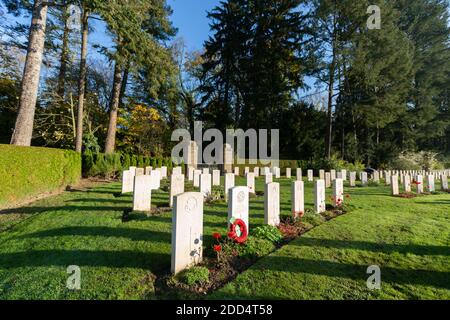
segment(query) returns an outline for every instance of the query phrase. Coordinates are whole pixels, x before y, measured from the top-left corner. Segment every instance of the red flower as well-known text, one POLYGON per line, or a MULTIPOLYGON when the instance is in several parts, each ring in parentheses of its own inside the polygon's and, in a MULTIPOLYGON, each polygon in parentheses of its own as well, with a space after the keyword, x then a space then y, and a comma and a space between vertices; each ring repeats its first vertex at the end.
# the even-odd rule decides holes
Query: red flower
POLYGON ((213 238, 217 240, 220 240, 221 238, 221 234, 219 233, 213 233, 213 238))
POLYGON ((217 252, 221 252, 222 250, 222 246, 220 245, 214 245, 214 251, 217 252))

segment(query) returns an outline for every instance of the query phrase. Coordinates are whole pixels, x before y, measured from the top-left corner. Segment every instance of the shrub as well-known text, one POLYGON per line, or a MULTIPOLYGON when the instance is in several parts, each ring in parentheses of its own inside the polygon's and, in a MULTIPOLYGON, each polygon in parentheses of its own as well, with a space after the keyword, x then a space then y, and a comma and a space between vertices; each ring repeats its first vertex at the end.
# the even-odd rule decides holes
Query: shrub
POLYGON ((443 169, 445 165, 438 161, 438 154, 431 152, 427 152, 423 151, 421 152, 405 152, 398 156, 397 159, 393 160, 389 165, 391 169, 404 170, 436 170, 443 169))
POLYGON ((9 145, 0 145, 0 206, 7 205, 12 205, 19 201, 44 193, 56 191, 78 182, 81 176, 81 155, 73 151, 57 149, 29 147, 21 147, 9 145))
POLYGON ((181 281, 190 286, 207 283, 209 280, 209 270, 205 267, 195 266, 191 268, 184 271, 180 274, 180 277, 181 281))
POLYGON ((240 255, 245 257, 252 258, 259 258, 267 255, 273 252, 276 248, 274 242, 267 239, 260 238, 256 237, 249 237, 245 244, 240 247, 240 255))
POLYGON ((279 229, 275 227, 267 225, 259 227, 255 228, 253 232, 253 233, 256 238, 268 240, 274 243, 280 242, 283 238, 283 236, 279 229))

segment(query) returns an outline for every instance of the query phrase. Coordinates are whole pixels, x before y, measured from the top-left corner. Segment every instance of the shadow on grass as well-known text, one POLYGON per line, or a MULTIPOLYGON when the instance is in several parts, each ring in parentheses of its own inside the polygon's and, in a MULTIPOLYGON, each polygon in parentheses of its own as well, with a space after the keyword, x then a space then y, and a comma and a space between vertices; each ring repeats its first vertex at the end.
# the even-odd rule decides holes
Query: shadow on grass
MULTIPOLYGON (((315 275, 321 275, 338 278, 345 278, 355 280, 360 280, 366 282, 368 275, 366 272, 368 266, 335 262, 287 257, 268 256, 252 267, 252 269, 264 271, 267 270, 283 272, 303 273, 315 275)), ((386 283, 397 284, 405 284, 429 286, 439 288, 450 289, 450 272, 426 270, 408 270, 381 266, 382 281, 386 283)))
POLYGON ((304 237, 297 241, 290 242, 290 245, 300 246, 319 247, 342 249, 351 249, 375 252, 379 252, 388 254, 393 253, 423 255, 435 255, 450 256, 450 248, 446 246, 437 246, 427 245, 423 246, 419 245, 406 245, 388 244, 359 241, 352 241, 340 240, 324 239, 308 238, 304 237))
POLYGON ((30 207, 25 207, 13 209, 9 209, 0 211, 0 214, 34 214, 46 212, 57 211, 104 211, 108 212, 113 211, 123 211, 129 209, 129 207, 113 206, 67 206, 45 207, 34 206, 30 207))
POLYGON ((67 236, 78 236, 107 237, 126 238, 135 241, 147 241, 163 243, 171 243, 171 234, 169 233, 155 231, 151 230, 132 228, 122 228, 100 227, 66 227, 62 228, 52 229, 28 234, 18 237, 15 239, 38 238, 56 237, 67 236))
POLYGON ((170 267, 170 254, 154 253, 134 251, 99 251, 77 250, 38 250, 34 251, 9 253, 4 253, 0 254, 0 268, 38 267, 47 266, 61 266, 66 267, 70 265, 97 267, 134 268, 150 269, 153 272, 163 272, 170 267))

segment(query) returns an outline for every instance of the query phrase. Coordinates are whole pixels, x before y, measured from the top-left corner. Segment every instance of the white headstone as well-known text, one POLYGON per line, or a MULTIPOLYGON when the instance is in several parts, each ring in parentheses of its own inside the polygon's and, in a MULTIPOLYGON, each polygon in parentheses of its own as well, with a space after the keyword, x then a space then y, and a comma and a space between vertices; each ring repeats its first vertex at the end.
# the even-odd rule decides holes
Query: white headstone
POLYGON ((194 187, 200 187, 200 176, 202 173, 202 171, 200 170, 194 170, 194 174, 193 183, 194 187))
POLYGON ((224 179, 224 186, 225 200, 227 200, 229 199, 229 195, 230 189, 234 187, 235 185, 235 175, 232 173, 226 173, 224 179))
POLYGON ((404 176, 404 190, 406 193, 410 193, 411 191, 411 179, 409 175, 410 174, 408 174, 404 176))
POLYGON ((161 179, 166 179, 168 176, 167 172, 168 172, 167 168, 168 167, 164 166, 162 167, 161 168, 161 179))
POLYGON ((209 168, 203 168, 202 170, 202 174, 209 174, 210 172, 209 168))
POLYGON ((271 173, 269 173, 265 175, 265 184, 272 183, 273 181, 273 174, 271 173))
POLYGON ((330 170, 330 173, 331 181, 333 181, 337 178, 336 174, 336 170, 332 169, 334 170, 330 170))
POLYGON ((355 187, 356 185, 356 172, 350 172, 349 177, 350 188, 351 187, 355 187))
POLYGON ((158 170, 154 170, 150 173, 151 181, 151 190, 158 190, 160 187, 161 176, 161 172, 158 170))
POLYGON ((184 184, 185 176, 181 174, 172 174, 170 178, 170 188, 169 203, 171 208, 173 205, 174 197, 180 194, 184 193, 184 184))
MULTIPOLYGON (((129 171, 133 172, 132 173, 133 179, 135 178, 134 177, 136 174, 137 167, 133 166, 132 165, 129 169, 129 171)), ((134 180, 133 181, 134 184, 134 180)))
POLYGON ((122 194, 129 193, 133 192, 134 178, 133 172, 131 170, 127 170, 122 172, 122 194))
POLYGON ((347 171, 346 169, 342 169, 341 172, 342 179, 345 181, 347 181, 347 171))
POLYGON ((325 175, 325 187, 327 188, 331 188, 332 184, 331 183, 332 181, 331 174, 330 172, 326 172, 325 175))
POLYGON ((172 171, 172 175, 179 175, 183 174, 182 172, 182 168, 180 167, 174 167, 172 171))
POLYGON ((391 178, 391 192, 393 196, 399 195, 399 185, 398 176, 396 175, 392 175, 391 178))
POLYGON ((188 180, 190 181, 194 181, 194 173, 195 169, 192 167, 188 167, 188 180))
POLYGON ((256 194, 255 182, 255 178, 254 173, 250 173, 250 171, 247 175, 247 186, 248 188, 250 193, 255 194, 256 194))
POLYGON ((220 186, 220 180, 221 174, 220 170, 213 170, 212 181, 213 186, 220 186))
POLYGON ((446 174, 442 174, 441 177, 441 190, 444 191, 448 191, 449 189, 449 187, 448 178, 446 174))
POLYGON ((290 179, 292 174, 291 175, 291 171, 292 173, 291 168, 286 168, 286 178, 290 179))
POLYGON ((325 200, 326 196, 325 187, 325 181, 320 179, 315 181, 314 186, 314 209, 316 213, 321 213, 326 211, 326 204, 325 200))
POLYGON ((427 184, 428 192, 432 193, 436 191, 435 186, 435 179, 434 175, 428 175, 427 178, 427 184))
POLYGON ((307 173, 308 181, 311 182, 314 180, 313 170, 308 170, 307 173))
POLYGON ((136 176, 144 175, 145 173, 145 172, 144 168, 136 168, 135 173, 136 176))
POLYGON ((234 174, 235 176, 239 176, 240 175, 239 168, 240 167, 235 167, 234 170, 234 174))
POLYGON ((260 175, 260 168, 258 167, 254 167, 254 171, 253 171, 255 175, 255 177, 259 177, 260 175))
POLYGON ((137 175, 134 180, 133 206, 133 211, 151 212, 151 183, 152 177, 147 175, 137 175))
POLYGON ((325 170, 321 169, 323 170, 319 170, 319 179, 321 180, 325 180, 325 170))
POLYGON ((176 274, 185 269, 201 262, 202 261, 203 227, 203 195, 200 193, 184 193, 175 197, 172 219, 172 234, 171 269, 172 273, 176 274))
POLYGON ((423 183, 424 185, 423 175, 417 175, 416 179, 417 191, 418 194, 422 194, 424 190, 424 186, 423 183))
POLYGON ((236 219, 240 219, 244 221, 247 227, 247 231, 249 231, 249 191, 247 187, 236 187, 229 189, 230 195, 228 201, 228 223, 229 225, 232 218, 236 219))
POLYGON ((303 179, 302 173, 302 169, 301 168, 297 168, 296 171, 296 177, 297 181, 302 181, 303 179))
POLYGON ((304 213, 304 182, 302 181, 296 181, 292 183, 291 200, 292 213, 295 218, 297 218, 303 215, 304 213))
POLYGON ((264 205, 265 211, 265 224, 273 226, 278 226, 280 223, 280 183, 270 183, 265 185, 265 201, 264 205))
POLYGON ((368 186, 368 176, 367 172, 362 172, 361 175, 361 182, 363 187, 368 186))
POLYGON ((145 175, 150 175, 151 171, 152 173, 153 168, 151 166, 147 166, 146 168, 145 166, 145 175))
POLYGON ((206 197, 211 194, 212 190, 211 183, 211 174, 201 174, 200 177, 200 192, 206 197))
POLYGON ((342 205, 344 201, 344 194, 343 179, 335 179, 333 182, 333 196, 334 206, 337 207, 342 205))

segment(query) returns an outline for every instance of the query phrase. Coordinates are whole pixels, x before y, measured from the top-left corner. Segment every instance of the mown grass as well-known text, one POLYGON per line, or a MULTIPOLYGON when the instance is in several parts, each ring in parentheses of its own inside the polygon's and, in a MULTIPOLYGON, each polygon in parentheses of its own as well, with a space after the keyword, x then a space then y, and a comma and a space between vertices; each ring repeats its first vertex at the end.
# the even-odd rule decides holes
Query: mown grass
MULTIPOLYGON (((389 197, 389 189, 384 187, 348 188, 355 211, 322 225, 275 253, 264 258, 230 284, 209 297, 218 298, 340 299, 391 298, 450 298, 449 228, 450 194, 407 199, 389 197), (382 270, 383 289, 377 293, 367 290, 365 269, 372 264, 379 264, 382 270)), ((170 268, 171 212, 156 216, 134 215, 132 220, 123 224, 122 213, 131 207, 131 195, 115 198, 114 193, 120 192, 120 184, 114 183, 94 188, 88 192, 74 191, 40 201, 28 207, 5 211, 0 214, 0 228, 10 228, 0 234, 0 299, 155 299, 166 298, 158 289, 158 279, 168 274, 170 268), (66 288, 68 265, 81 266, 81 291, 71 291, 66 288)), ((227 216, 227 203, 222 202, 205 207, 204 218, 205 247, 211 245, 213 232, 225 232, 227 216)), ((250 230, 263 223, 264 199, 260 197, 251 199, 250 230)), ((290 214, 290 180, 282 179, 281 207, 283 214, 290 214)), ((168 193, 159 192, 153 195, 152 205, 162 206, 168 202, 168 193)), ((312 208, 312 183, 306 183, 306 206, 312 208)), ((257 179, 257 191, 263 191, 263 179, 257 179)), ((245 185, 245 179, 238 178, 237 185, 245 185)))

